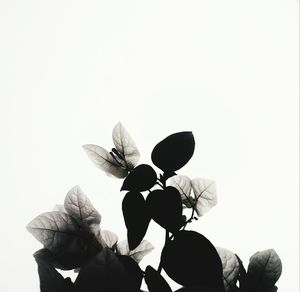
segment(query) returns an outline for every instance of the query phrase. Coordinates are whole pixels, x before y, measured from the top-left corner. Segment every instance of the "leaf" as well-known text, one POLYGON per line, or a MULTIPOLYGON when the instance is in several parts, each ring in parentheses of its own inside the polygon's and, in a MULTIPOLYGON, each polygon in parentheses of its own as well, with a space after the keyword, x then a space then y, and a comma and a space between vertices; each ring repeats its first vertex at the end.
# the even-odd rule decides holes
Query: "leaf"
POLYGON ((87 145, 83 145, 83 147, 91 161, 99 168, 108 174, 108 175, 112 175, 118 178, 125 178, 128 173, 128 171, 120 166, 108 151, 101 147, 96 145, 90 144, 85 144, 87 145))
POLYGON ((267 249, 267 250, 256 252, 250 259, 247 272, 247 283, 250 288, 254 290, 256 289, 260 289, 264 290, 273 287, 279 278, 282 272, 282 264, 280 259, 276 252, 272 249, 267 249))
POLYGON ((117 254, 122 255, 128 255, 138 263, 149 253, 154 249, 153 245, 149 242, 147 240, 143 240, 136 248, 130 251, 129 248, 128 242, 127 240, 123 240, 117 244, 117 249, 116 247, 117 254))
POLYGON ((192 180, 192 187, 194 192, 196 204, 195 208, 198 215, 198 216, 202 216, 214 206, 217 204, 217 200, 216 185, 214 181, 206 179, 198 178, 196 178, 192 180))
POLYGON ((42 258, 37 253, 35 256, 36 261, 38 265, 38 271, 40 282, 40 291, 43 292, 71 292, 75 291, 73 285, 73 284, 70 280, 70 278, 64 279, 62 275, 50 264, 42 258))
POLYGON ((147 231, 150 220, 147 212, 145 199, 141 193, 131 191, 126 194, 122 202, 122 207, 123 215, 125 223, 127 230, 127 237, 129 245, 130 250, 134 249, 139 245, 147 231))
POLYGON ((83 244, 81 235, 78 226, 75 221, 70 215, 56 211, 44 213, 38 216, 29 223, 26 228, 29 232, 47 248, 53 252, 59 252, 66 249, 68 246, 73 252, 79 251, 83 244))
POLYGON ((224 290, 220 290, 212 287, 204 286, 197 286, 195 287, 184 287, 177 290, 174 292, 221 292, 224 290))
POLYGON ((224 288, 223 283, 222 262, 215 248, 207 238, 197 232, 181 230, 175 234, 174 239, 168 242, 163 249, 161 259, 162 266, 168 276, 178 283, 184 286, 189 287, 204 285, 223 291, 224 288), (196 268, 187 268, 192 266, 196 268))
POLYGON ((101 221, 101 217, 97 210, 93 206, 89 199, 84 193, 79 186, 75 186, 68 192, 66 198, 65 196, 64 205, 66 212, 70 215, 81 225, 87 228, 92 225, 99 225, 101 221))
POLYGON ((133 169, 137 164, 139 160, 140 154, 137 148, 135 143, 127 131, 121 123, 120 122, 114 127, 113 131, 112 136, 114 144, 119 153, 123 156, 126 162, 129 169, 133 169))
POLYGON ((172 292, 172 291, 169 285, 159 272, 150 266, 147 266, 145 272, 145 281, 149 290, 149 292, 172 292))
POLYGON ((224 248, 218 247, 216 247, 218 253, 220 257, 222 262, 223 270, 224 283, 225 291, 231 291, 231 287, 235 287, 239 276, 240 266, 239 267, 239 262, 235 254, 228 250, 224 248))
POLYGON ((128 256, 124 255, 119 255, 117 256, 119 260, 123 265, 126 272, 126 273, 131 280, 136 290, 139 291, 139 289, 141 285, 143 277, 143 272, 135 260, 128 256))
POLYGON ((101 243, 104 243, 104 246, 106 246, 110 248, 112 248, 117 244, 118 240, 118 236, 114 233, 110 231, 106 230, 102 230, 100 231, 101 243))
POLYGON ((64 213, 66 213, 66 211, 64 207, 64 205, 58 204, 56 204, 53 208, 52 212, 53 211, 58 211, 64 213))
POLYGON ((123 184, 121 190, 125 190, 141 192, 144 191, 151 189, 155 184, 157 180, 157 176, 156 173, 153 168, 149 165, 145 164, 140 164, 142 165, 137 166, 125 179, 123 184))
POLYGON ((182 221, 182 205, 181 198, 180 194, 176 188, 170 186, 162 190, 155 190, 151 192, 147 197, 146 201, 146 205, 148 213, 153 220, 158 224, 167 230, 173 233, 181 227, 182 221))
POLYGON ((157 144, 154 148, 152 152, 151 157, 152 161, 157 167, 166 172, 173 172, 181 168, 189 161, 192 156, 194 152, 195 145, 195 141, 192 132, 180 132, 171 135, 166 138, 157 144))
POLYGON ((104 248, 101 252, 96 255, 88 264, 81 268, 75 282, 75 286, 78 290, 78 292, 97 292, 101 291, 110 292, 131 292, 135 291, 131 281, 128 276, 125 270, 123 264, 119 260, 117 256, 108 248, 104 248))
POLYGON ((192 203, 193 199, 190 195, 191 195, 191 191, 192 185, 191 181, 189 178, 189 177, 181 175, 174 175, 176 176, 172 176, 168 181, 168 185, 171 186, 175 187, 179 192, 181 196, 181 199, 183 203, 186 207, 191 208, 192 206, 191 201, 192 203))

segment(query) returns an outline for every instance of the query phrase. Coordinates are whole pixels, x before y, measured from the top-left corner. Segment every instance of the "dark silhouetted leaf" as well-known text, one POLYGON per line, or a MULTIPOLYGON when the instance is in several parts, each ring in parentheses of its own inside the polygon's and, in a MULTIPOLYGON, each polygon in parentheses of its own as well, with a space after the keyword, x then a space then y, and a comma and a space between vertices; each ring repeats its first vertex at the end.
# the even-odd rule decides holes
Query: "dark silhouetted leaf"
POLYGON ((146 270, 145 271, 145 281, 149 290, 149 292, 172 292, 171 288, 170 287, 166 281, 162 276, 160 273, 150 266, 147 266, 146 270))
POLYGON ((206 179, 200 178, 196 178, 192 180, 192 187, 193 189, 196 202, 195 208, 198 215, 199 216, 201 216, 211 209, 211 208, 217 204, 217 200, 216 185, 214 181, 206 179))
POLYGON ((131 191, 126 194, 123 200, 122 205, 122 209, 125 223, 127 230, 127 237, 129 245, 129 249, 132 250, 138 246, 142 240, 148 228, 150 220, 149 216, 147 214, 145 199, 141 193, 131 191))
POLYGON ((128 276, 125 270, 123 264, 119 260, 115 254, 108 248, 104 248, 103 251, 98 254, 91 260, 88 264, 81 268, 77 278, 76 277, 75 286, 78 290, 78 292, 98 292, 102 291, 109 292, 132 292, 136 291, 134 286, 132 286, 132 281, 128 276))
POLYGON ((159 168, 164 171, 169 172, 175 171, 181 168, 189 161, 192 156, 194 152, 195 144, 194 138, 192 132, 180 132, 171 135, 166 138, 157 144, 152 151, 151 158, 154 164, 159 168))
POLYGON ((44 258, 39 256, 39 254, 35 254, 35 258, 38 265, 38 271, 40 282, 40 291, 43 292, 75 292, 75 288, 74 288, 73 284, 69 278, 64 279, 63 277, 51 264, 44 260, 44 258))
POLYGON ((224 283, 225 291, 232 291, 231 287, 235 287, 239 276, 240 267, 239 266, 239 262, 235 254, 228 250, 220 247, 216 247, 218 253, 220 257, 222 262, 223 270, 224 283))
POLYGON ((137 164, 139 160, 140 154, 137 148, 135 143, 127 131, 120 122, 114 127, 112 135, 114 144, 119 153, 123 156, 129 169, 133 169, 137 164))
POLYGON ((212 287, 204 286, 197 286, 195 287, 189 287, 179 288, 181 289, 174 291, 177 292, 221 292, 223 291, 212 287))
POLYGON ((128 275, 128 276, 132 281, 133 285, 137 291, 140 287, 142 282, 143 277, 143 273, 141 269, 135 260, 128 256, 123 255, 119 255, 117 256, 119 260, 123 265, 125 270, 128 275))
POLYGON ((109 152, 103 148, 99 146, 91 144, 85 144, 87 145, 83 145, 83 147, 91 161, 99 168, 109 175, 112 175, 118 178, 125 178, 128 173, 128 171, 119 165, 117 162, 109 152))
POLYGON ((172 233, 179 229, 182 224, 182 205, 180 193, 173 187, 168 187, 164 190, 155 190, 150 193, 147 197, 146 202, 147 210, 148 208, 148 213, 153 220, 164 228, 172 233))
POLYGON ((173 240, 168 242, 162 251, 161 260, 162 266, 168 275, 170 277, 175 281, 183 286, 190 287, 202 285, 217 289, 224 291, 223 281, 222 264, 221 260, 215 248, 207 238, 196 232, 183 230, 176 233, 173 240), (193 268, 188 268, 192 265, 193 268))
POLYGON ((144 164, 142 164, 138 166, 126 177, 122 186, 121 190, 138 191, 138 192, 145 191, 150 189, 155 185, 157 178, 156 172, 154 170, 150 165, 144 164))
POLYGON ((247 286, 254 291, 259 290, 264 290, 272 288, 279 278, 281 274, 282 270, 282 264, 280 259, 276 252, 272 249, 262 251, 258 252, 251 256, 247 272, 247 286))
POLYGON ((79 186, 75 186, 68 192, 64 202, 64 207, 67 213, 73 217, 80 225, 88 229, 92 225, 99 225, 101 221, 101 217, 97 210, 93 206, 89 199, 84 193, 79 186))
POLYGON ((138 263, 144 258, 144 256, 151 252, 154 248, 152 244, 146 240, 142 240, 142 241, 135 249, 131 250, 129 248, 128 241, 126 240, 124 240, 118 243, 116 248, 117 254, 122 255, 127 255, 129 256, 138 263))

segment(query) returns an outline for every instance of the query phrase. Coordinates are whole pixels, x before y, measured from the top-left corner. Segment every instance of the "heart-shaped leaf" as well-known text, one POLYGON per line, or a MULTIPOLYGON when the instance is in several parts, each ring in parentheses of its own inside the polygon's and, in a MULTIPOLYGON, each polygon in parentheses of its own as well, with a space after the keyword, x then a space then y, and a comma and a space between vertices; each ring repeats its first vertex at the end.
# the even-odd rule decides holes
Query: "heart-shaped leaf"
POLYGON ((99 146, 91 144, 85 144, 87 145, 83 145, 83 147, 91 161, 99 168, 109 175, 112 175, 118 178, 125 178, 128 173, 128 171, 119 165, 117 162, 109 152, 103 148, 99 146))
POLYGON ((149 217, 147 212, 145 199, 141 193, 131 191, 126 194, 123 200, 122 205, 122 209, 125 223, 127 230, 127 237, 129 245, 130 250, 135 249, 141 242, 143 238, 146 233, 150 221, 150 217, 149 217))
POLYGON ((196 204, 195 207, 198 216, 201 216, 211 209, 211 208, 217 204, 217 200, 216 185, 214 181, 206 179, 200 178, 196 178, 192 180, 192 187, 194 192, 196 204))
POLYGON ((157 144, 154 148, 152 152, 151 157, 152 161, 157 167, 166 172, 173 172, 181 168, 189 161, 192 156, 194 152, 195 145, 195 141, 192 132, 180 132, 171 135, 166 138, 157 144))
POLYGON ((220 257, 222 262, 223 270, 224 283, 225 291, 233 291, 231 287, 236 287, 236 285, 239 275, 240 268, 239 266, 239 262, 235 254, 228 250, 220 247, 216 247, 218 253, 220 257))
POLYGON ((75 186, 70 190, 65 198, 64 205, 66 212, 70 215, 82 226, 88 228, 93 225, 99 225, 101 221, 101 217, 97 210, 93 206, 89 199, 84 193, 79 186, 75 186))
POLYGON ((192 183, 188 176, 181 175, 174 175, 176 176, 172 176, 168 181, 168 185, 171 186, 175 187, 179 192, 181 196, 182 202, 186 207, 191 208, 192 206, 193 198, 189 195, 191 195, 192 183))
POLYGON ((279 278, 281 274, 282 270, 282 264, 280 259, 276 252, 272 249, 267 249, 267 250, 256 252, 250 259, 247 272, 247 286, 251 288, 254 292, 256 289, 260 289, 264 290, 272 288, 279 278))
POLYGON ((38 216, 29 223, 26 227, 28 231, 48 249, 53 252, 58 252, 65 251, 69 248, 74 252, 80 251, 84 243, 82 239, 82 235, 75 220, 70 215, 56 211, 44 213, 38 216))
POLYGON ((119 153, 123 156, 129 169, 133 169, 137 164, 139 160, 140 154, 137 148, 135 143, 127 131, 121 123, 120 122, 114 127, 113 131, 112 136, 114 144, 119 153))
POLYGON ((145 271, 145 281, 149 290, 149 292, 172 292, 172 291, 169 285, 159 272, 150 266, 147 266, 146 270, 145 271))
POLYGON ((69 278, 64 279, 64 277, 49 263, 42 257, 41 258, 39 254, 35 254, 35 258, 38 265, 38 271, 40 282, 40 291, 43 292, 75 292, 73 284, 69 278))
POLYGON ((116 292, 131 292, 136 291, 134 286, 132 284, 131 280, 128 276, 123 265, 119 260, 117 256, 108 248, 104 248, 101 252, 96 255, 88 264, 81 268, 75 282, 75 288, 80 292, 97 292, 101 291, 116 292))
POLYGON ((117 256, 119 260, 123 265, 125 270, 125 271, 132 282, 132 284, 135 288, 138 292, 141 285, 143 277, 143 272, 135 260, 128 256, 124 255, 119 255, 117 256))
POLYGON ((146 202, 148 213, 153 220, 161 226, 167 230, 173 233, 179 229, 182 224, 182 205, 181 198, 180 194, 176 188, 170 186, 162 190, 155 190, 151 192, 147 197, 146 202))
POLYGON ((129 248, 128 242, 127 240, 123 240, 117 244, 117 249, 116 247, 117 254, 122 255, 128 255, 138 263, 149 253, 154 249, 153 245, 149 242, 146 240, 142 240, 142 241, 135 249, 131 250, 129 248))
POLYGON ((174 239, 168 242, 163 249, 161 259, 162 266, 170 278, 183 286, 190 287, 204 285, 223 291, 224 288, 223 283, 222 262, 215 248, 207 238, 197 232, 181 230, 174 235, 174 239), (194 268, 189 268, 191 265, 192 260, 194 268))
POLYGON ((122 190, 136 191, 139 192, 145 191, 150 189, 155 185, 157 178, 156 172, 154 170, 150 165, 145 164, 141 164, 135 168, 134 169, 125 179, 121 189, 122 190))

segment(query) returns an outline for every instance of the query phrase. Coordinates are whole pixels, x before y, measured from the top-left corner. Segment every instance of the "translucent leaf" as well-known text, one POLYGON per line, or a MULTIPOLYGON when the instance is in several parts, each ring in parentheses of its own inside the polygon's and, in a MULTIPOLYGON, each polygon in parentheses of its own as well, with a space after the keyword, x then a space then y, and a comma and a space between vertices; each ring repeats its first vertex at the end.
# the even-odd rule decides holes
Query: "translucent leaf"
POLYGON ((216 185, 214 181, 206 179, 200 178, 196 178, 192 180, 192 188, 194 192, 196 204, 195 208, 198 215, 199 216, 201 216, 211 209, 211 208, 217 204, 217 200, 216 185))
POLYGON ((66 211, 64 207, 64 205, 58 204, 57 204, 53 207, 53 211, 65 212, 66 214, 66 211))
POLYGON ((109 152, 103 148, 99 146, 91 144, 85 144, 87 145, 83 145, 83 147, 91 161, 99 168, 105 172, 109 175, 112 175, 118 178, 123 178, 127 176, 128 171, 123 168, 120 166, 109 152))
POLYGON ((118 236, 113 232, 106 230, 102 230, 101 229, 100 234, 102 241, 100 242, 104 242, 107 247, 112 248, 117 244, 118 240, 118 236))
POLYGON ((157 180, 157 176, 156 173, 153 168, 149 165, 145 164, 142 164, 133 169, 133 170, 125 179, 122 186, 121 190, 135 191, 140 192, 148 190, 152 188, 155 184, 157 180))
POLYGON ((92 204, 88 198, 84 193, 79 186, 75 186, 68 192, 64 202, 64 207, 68 214, 75 218, 79 224, 83 226, 88 227, 92 225, 100 225, 101 217, 97 210, 94 208, 92 204))
POLYGON ((168 185, 171 186, 175 187, 179 192, 181 196, 182 201, 186 207, 191 208, 192 206, 191 201, 192 203, 193 199, 190 195, 191 193, 192 183, 188 176, 181 175, 173 175, 168 181, 168 185))
POLYGON ((185 131, 187 132, 181 132, 173 134, 167 137, 156 145, 153 150, 151 154, 152 163, 165 172, 173 172, 181 168, 189 161, 192 156, 194 152, 195 146, 195 141, 192 132, 185 131))
POLYGON ((76 222, 70 215, 56 211, 44 213, 38 216, 29 223, 26 227, 29 232, 47 248, 53 252, 57 252, 63 249, 64 251, 67 247, 74 251, 80 249, 82 244, 81 235, 76 222))
POLYGON ((222 264, 219 256, 215 248, 207 238, 200 234, 194 231, 181 230, 174 235, 174 239, 170 241, 164 246, 161 257, 162 266, 168 276, 181 285, 188 287, 204 285, 222 290, 224 289, 223 281, 222 264), (186 268, 191 266, 191 261, 194 263, 192 268, 186 268))
POLYGON ((165 279, 164 279, 160 273, 150 266, 147 266, 145 272, 145 281, 149 290, 149 292, 172 292, 172 291, 169 285, 165 279))
POLYGON ((239 266, 239 262, 235 254, 228 250, 220 247, 216 247, 218 253, 221 259, 223 268, 224 286, 226 291, 231 291, 231 287, 235 287, 236 285, 237 280, 239 276, 240 267, 239 266))
POLYGON ((265 289, 273 287, 279 278, 282 272, 282 264, 280 259, 276 252, 272 249, 267 249, 267 250, 256 252, 250 259, 247 272, 248 281, 248 285, 253 289, 261 288, 259 289, 265 289))
POLYGON ((133 169, 137 164, 139 160, 140 154, 137 148, 135 143, 127 131, 121 123, 119 122, 114 128, 112 134, 113 141, 116 148, 123 157, 124 157, 127 164, 130 169, 133 169))
POLYGON ((120 255, 127 255, 134 259, 138 264, 143 258, 145 256, 153 250, 154 248, 152 244, 146 240, 143 240, 138 247, 131 251, 129 250, 129 246, 127 241, 126 240, 120 241, 117 245, 117 253, 120 255))

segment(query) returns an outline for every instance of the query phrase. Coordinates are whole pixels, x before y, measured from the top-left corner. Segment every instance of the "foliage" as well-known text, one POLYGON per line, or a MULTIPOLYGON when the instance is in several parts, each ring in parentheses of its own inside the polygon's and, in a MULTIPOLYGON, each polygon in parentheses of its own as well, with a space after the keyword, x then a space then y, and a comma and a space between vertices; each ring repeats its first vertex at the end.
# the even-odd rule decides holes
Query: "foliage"
POLYGON ((274 285, 280 276, 282 268, 280 259, 274 250, 267 250, 256 253, 251 257, 247 272, 238 256, 228 250, 214 246, 207 238, 198 232, 185 230, 188 224, 204 214, 217 204, 216 186, 214 181, 201 178, 191 179, 187 176, 175 174, 193 157, 195 142, 192 132, 181 132, 170 135, 156 145, 151 154, 152 162, 163 172, 158 175, 150 165, 144 164, 138 165, 140 154, 135 143, 122 124, 118 123, 113 130, 113 142, 115 147, 110 151, 96 145, 88 144, 83 146, 89 158, 108 175, 124 179, 120 191, 125 192, 122 204, 123 215, 127 231, 127 239, 119 242, 117 235, 110 231, 101 229, 101 216, 79 186, 75 186, 66 195, 63 206, 58 204, 53 211, 44 213, 38 216, 27 225, 27 230, 43 244, 43 248, 34 254, 37 263, 40 280, 40 288, 42 292, 141 292, 141 285, 144 280, 150 292, 173 292, 161 274, 162 268, 169 277, 183 287, 176 291, 223 292, 275 292, 278 288, 274 285), (153 221, 165 229, 165 243, 161 253, 160 262, 157 269, 149 266, 143 272, 138 264, 153 248, 152 244, 144 239, 149 225, 153 221), (74 283, 60 274, 57 269, 67 270, 76 269, 78 275, 74 283), (189 219, 183 213, 184 208, 192 210, 189 219))

